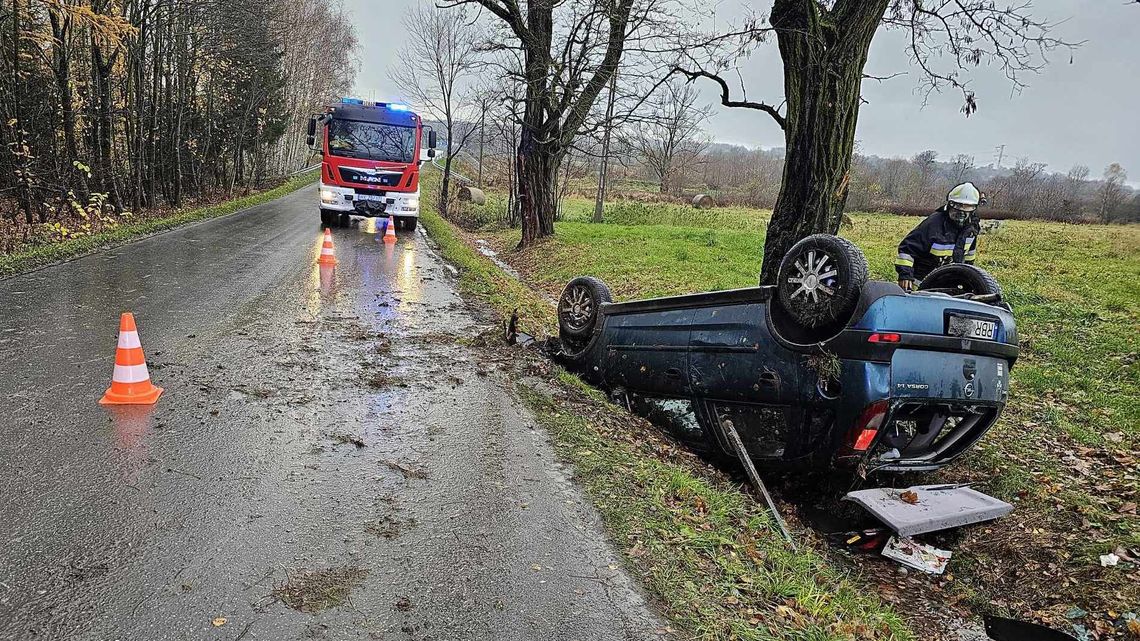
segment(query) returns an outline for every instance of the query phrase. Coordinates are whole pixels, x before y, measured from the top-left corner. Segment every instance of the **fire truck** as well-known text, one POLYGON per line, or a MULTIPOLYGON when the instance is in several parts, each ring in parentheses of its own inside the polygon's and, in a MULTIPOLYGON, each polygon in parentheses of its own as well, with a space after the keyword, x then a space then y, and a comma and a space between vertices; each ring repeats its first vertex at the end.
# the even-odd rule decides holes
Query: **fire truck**
POLYGON ((393 216, 398 227, 414 231, 418 218, 420 201, 419 166, 435 156, 436 132, 423 124, 421 118, 405 104, 374 102, 353 98, 343 98, 340 102, 326 107, 325 112, 313 115, 308 124, 308 143, 310 148, 321 153, 321 171, 319 187, 321 223, 326 226, 348 224, 351 216, 376 217, 393 216), (425 147, 423 137, 425 128, 428 134, 425 147))

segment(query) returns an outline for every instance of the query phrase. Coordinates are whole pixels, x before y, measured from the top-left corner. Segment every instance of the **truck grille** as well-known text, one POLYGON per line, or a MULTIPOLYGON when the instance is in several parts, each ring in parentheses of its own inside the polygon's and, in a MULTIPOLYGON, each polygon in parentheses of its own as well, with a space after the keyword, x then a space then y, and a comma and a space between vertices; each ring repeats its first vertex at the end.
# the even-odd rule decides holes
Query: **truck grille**
POLYGON ((373 173, 347 167, 340 167, 339 170, 341 179, 346 182, 387 187, 394 187, 399 185, 403 177, 402 173, 373 173))

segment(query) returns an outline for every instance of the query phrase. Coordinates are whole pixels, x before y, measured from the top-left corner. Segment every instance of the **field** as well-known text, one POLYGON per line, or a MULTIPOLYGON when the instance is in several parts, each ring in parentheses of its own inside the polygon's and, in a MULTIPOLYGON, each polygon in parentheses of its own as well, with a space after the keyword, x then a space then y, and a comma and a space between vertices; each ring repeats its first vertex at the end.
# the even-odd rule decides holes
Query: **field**
MULTIPOLYGON (((1099 639, 1128 634, 1122 631, 1140 603, 1140 573, 1135 562, 1102 568, 1098 556, 1115 551, 1134 558, 1140 548, 1138 445, 1140 441, 1140 227, 1007 221, 1001 230, 981 237, 979 264, 998 277, 1018 319, 1023 351, 1013 374, 1013 402, 997 426, 969 456, 948 470, 916 479, 921 482, 966 481, 1017 505, 1013 515, 992 525, 965 530, 955 546, 952 578, 929 582, 947 600, 1100 632, 1099 639)), ((740 208, 695 211, 679 205, 618 202, 607 205, 606 224, 591 224, 592 200, 569 198, 554 238, 526 251, 515 252, 518 230, 486 228, 474 235, 488 240, 529 284, 554 296, 572 276, 590 274, 606 280, 619 299, 748 286, 756 283, 767 212, 740 208)), ((892 258, 898 241, 919 219, 887 215, 855 214, 852 227, 841 232, 864 250, 875 278, 893 279, 892 258)), ((487 208, 501 206, 501 199, 492 198, 487 208)))

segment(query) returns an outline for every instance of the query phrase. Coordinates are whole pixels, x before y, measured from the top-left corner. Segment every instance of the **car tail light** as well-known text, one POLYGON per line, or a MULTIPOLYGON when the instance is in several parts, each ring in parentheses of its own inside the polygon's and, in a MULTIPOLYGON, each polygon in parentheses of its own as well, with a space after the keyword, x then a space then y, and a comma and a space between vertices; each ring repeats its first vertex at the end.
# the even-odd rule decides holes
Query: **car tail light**
POLYGON ((853 449, 857 451, 866 451, 872 444, 882 424, 888 409, 888 404, 885 399, 874 403, 866 407, 860 416, 854 427, 851 440, 853 449))
POLYGON ((871 334, 868 338, 868 342, 873 343, 899 343, 901 340, 901 335, 897 333, 880 333, 876 332, 871 334))

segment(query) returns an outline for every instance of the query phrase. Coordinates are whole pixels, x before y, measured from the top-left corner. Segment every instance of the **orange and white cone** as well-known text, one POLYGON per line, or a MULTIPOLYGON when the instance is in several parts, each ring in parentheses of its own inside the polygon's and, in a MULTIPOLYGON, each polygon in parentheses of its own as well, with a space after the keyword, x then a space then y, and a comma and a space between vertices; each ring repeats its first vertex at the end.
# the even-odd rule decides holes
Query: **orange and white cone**
POLYGON ((109 405, 123 405, 154 404, 162 393, 163 389, 152 385, 133 316, 128 312, 121 315, 119 337, 111 386, 100 400, 100 404, 109 405))
POLYGON ((335 257, 333 243, 330 228, 325 228, 323 243, 317 263, 323 265, 334 265, 338 263, 335 257))
POLYGON ((386 230, 384 235, 383 242, 391 244, 397 242, 397 237, 395 233, 395 226, 394 217, 390 215, 386 226, 386 230))

